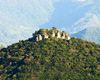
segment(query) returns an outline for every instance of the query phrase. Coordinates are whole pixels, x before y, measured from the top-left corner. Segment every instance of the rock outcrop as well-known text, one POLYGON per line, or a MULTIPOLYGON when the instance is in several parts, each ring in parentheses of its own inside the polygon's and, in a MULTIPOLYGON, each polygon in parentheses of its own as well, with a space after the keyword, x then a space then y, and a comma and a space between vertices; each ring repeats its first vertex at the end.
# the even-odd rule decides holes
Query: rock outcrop
POLYGON ((59 30, 57 33, 57 38, 61 38, 61 32, 59 30))
POLYGON ((55 33, 56 32, 52 31, 52 37, 55 37, 55 33))
POLYGON ((39 31, 35 31, 35 34, 34 32, 33 36, 36 42, 37 41, 43 40, 47 38, 52 38, 57 37, 55 38, 63 39, 70 40, 70 38, 69 34, 63 31, 64 32, 59 31, 58 29, 53 27, 53 29, 40 29, 39 31))
POLYGON ((46 32, 43 36, 43 40, 44 39, 49 37, 46 32))

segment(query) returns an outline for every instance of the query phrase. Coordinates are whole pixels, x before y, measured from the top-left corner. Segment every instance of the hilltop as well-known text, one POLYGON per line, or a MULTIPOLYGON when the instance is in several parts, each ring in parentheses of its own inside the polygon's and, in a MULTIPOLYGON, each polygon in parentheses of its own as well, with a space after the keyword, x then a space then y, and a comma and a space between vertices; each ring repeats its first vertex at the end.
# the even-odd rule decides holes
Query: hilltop
POLYGON ((11 45, 6 48, 4 48, 1 50, 0 51, 0 79, 3 80, 95 80, 95 79, 99 80, 100 78, 100 45, 87 41, 81 39, 75 38, 70 38, 70 40, 55 37, 51 38, 46 38, 42 40, 36 41, 32 41, 37 38, 33 36, 33 37, 27 40, 23 41, 19 41, 18 43, 14 44, 11 45))
POLYGON ((62 32, 57 29, 58 28, 53 27, 53 29, 40 29, 39 31, 35 31, 35 33, 33 35, 33 41, 38 41, 43 40, 47 38, 52 38, 63 39, 70 40, 70 37, 68 33, 63 31, 62 32))

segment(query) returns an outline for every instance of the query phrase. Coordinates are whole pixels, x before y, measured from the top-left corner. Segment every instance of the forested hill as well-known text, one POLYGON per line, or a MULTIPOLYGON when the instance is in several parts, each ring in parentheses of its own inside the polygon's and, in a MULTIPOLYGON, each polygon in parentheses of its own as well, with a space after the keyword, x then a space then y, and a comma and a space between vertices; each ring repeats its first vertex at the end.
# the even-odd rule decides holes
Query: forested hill
POLYGON ((0 80, 99 80, 100 78, 100 45, 86 41, 82 40, 83 39, 72 38, 69 40, 61 39, 53 38, 55 39, 49 38, 47 39, 36 42, 32 42, 31 40, 21 41, 20 41, 17 43, 7 47, 8 48, 3 48, 0 52, 0 80))

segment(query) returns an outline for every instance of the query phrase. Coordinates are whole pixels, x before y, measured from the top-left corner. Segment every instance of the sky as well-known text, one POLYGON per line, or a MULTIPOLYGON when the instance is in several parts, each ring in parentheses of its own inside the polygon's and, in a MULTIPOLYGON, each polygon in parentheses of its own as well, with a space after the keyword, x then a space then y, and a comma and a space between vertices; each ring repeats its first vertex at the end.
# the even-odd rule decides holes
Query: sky
POLYGON ((99 11, 100 13, 100 8, 99 3, 100 5, 100 0, 0 0, 0 34, 1 40, 0 38, 0 43, 6 44, 10 45, 9 44, 17 42, 20 40, 24 39, 28 39, 28 38, 32 37, 32 33, 34 33, 34 31, 39 29, 42 28, 51 28, 54 26, 61 30, 64 30, 70 33, 70 34, 75 33, 84 29, 87 27, 100 27, 100 16, 99 11))
POLYGON ((80 31, 88 27, 100 27, 100 13, 99 15, 100 9, 100 0, 69 0, 71 1, 67 0, 63 0, 65 1, 59 1, 59 3, 57 3, 54 5, 55 9, 51 19, 50 19, 48 23, 46 23, 40 27, 45 26, 49 27, 52 26, 57 26, 60 30, 64 30, 70 33, 70 34, 79 32, 80 31))

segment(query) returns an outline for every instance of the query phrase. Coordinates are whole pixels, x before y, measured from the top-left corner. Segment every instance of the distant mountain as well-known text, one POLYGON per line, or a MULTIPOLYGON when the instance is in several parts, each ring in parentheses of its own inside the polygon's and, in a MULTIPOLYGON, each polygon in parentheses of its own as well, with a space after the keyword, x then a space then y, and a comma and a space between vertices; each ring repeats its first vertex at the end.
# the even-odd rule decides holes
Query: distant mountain
MULTIPOLYGON (((17 43, 11 45, 6 48, 1 49, 0 52, 0 80, 100 80, 100 45, 87 41, 80 39, 76 38, 72 38, 69 40, 59 38, 59 39, 55 37, 51 37, 46 39, 38 41, 33 41, 34 38, 29 38, 29 39, 24 41, 20 41, 17 43)), ((51 33, 51 32, 52 31, 48 32, 51 33)), ((42 34, 40 31, 39 32, 42 34)))
POLYGON ((74 33, 84 30, 85 28, 89 28, 90 26, 90 28, 94 27, 95 28, 99 27, 100 29, 100 21, 98 16, 94 14, 90 13, 86 13, 85 16, 73 24, 71 28, 70 29, 71 32, 74 33))
POLYGON ((77 33, 71 35, 71 37, 83 38, 83 36, 86 32, 86 29, 85 29, 81 31, 80 31, 77 33))
POLYGON ((26 39, 30 37, 31 37, 32 32, 34 32, 34 31, 39 29, 39 25, 41 25, 45 23, 49 20, 52 13, 53 13, 54 7, 53 9, 53 4, 52 0, 29 0, 31 1, 26 0, 22 1, 23 0, 15 0, 11 1, 7 0, 3 1, 5 0, 0 0, 0 43, 7 44, 5 45, 9 45, 11 44, 19 41, 20 40, 26 39), (2 29, 4 30, 1 30, 2 29))
POLYGON ((75 37, 84 39, 85 40, 92 41, 90 42, 95 42, 99 44, 100 44, 100 27, 89 27, 85 29, 81 31, 80 31, 77 33, 71 35, 71 37, 75 37))
MULTIPOLYGON (((13 31, 14 30, 10 31, 8 31, 12 29, 5 29, 5 27, 4 26, 0 26, 0 43, 4 45, 9 45, 13 43, 20 41, 18 40, 23 40, 27 39, 27 35, 28 36, 32 34, 28 33, 33 31, 34 33, 34 30, 27 31, 23 31, 26 30, 21 27, 20 26, 20 31, 19 28, 13 31)), ((32 36, 30 36, 30 37, 31 37, 32 36)))

